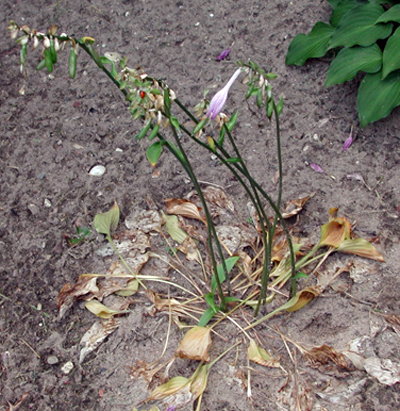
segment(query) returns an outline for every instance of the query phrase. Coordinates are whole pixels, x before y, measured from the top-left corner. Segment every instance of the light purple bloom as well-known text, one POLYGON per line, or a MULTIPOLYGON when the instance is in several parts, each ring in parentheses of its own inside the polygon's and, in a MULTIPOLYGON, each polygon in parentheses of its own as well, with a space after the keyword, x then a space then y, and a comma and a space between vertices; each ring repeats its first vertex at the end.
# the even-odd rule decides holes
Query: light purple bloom
POLYGON ((310 167, 315 171, 320 173, 324 173, 323 169, 318 165, 314 163, 310 163, 310 167))
POLYGON ((235 71, 235 72, 228 82, 220 91, 215 94, 210 103, 206 116, 214 120, 216 117, 222 110, 226 102, 230 88, 241 72, 240 68, 235 71))
POLYGON ((176 410, 176 406, 172 405, 173 406, 168 407, 167 411, 175 411, 176 410))
POLYGON ((223 59, 227 58, 230 52, 230 48, 228 48, 221 52, 221 53, 217 58, 218 61, 225 60, 223 59))
POLYGON ((352 126, 349 137, 346 139, 343 145, 343 151, 346 151, 352 145, 353 141, 353 128, 352 126))

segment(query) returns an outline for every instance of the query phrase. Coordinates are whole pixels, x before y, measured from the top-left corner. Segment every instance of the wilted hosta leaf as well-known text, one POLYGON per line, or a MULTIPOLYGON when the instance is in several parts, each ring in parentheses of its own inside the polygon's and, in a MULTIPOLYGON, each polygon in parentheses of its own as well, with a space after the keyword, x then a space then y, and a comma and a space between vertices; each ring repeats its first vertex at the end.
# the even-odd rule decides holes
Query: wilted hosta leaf
POLYGON ((307 287, 300 291, 285 304, 279 308, 286 310, 289 312, 293 312, 298 310, 302 308, 321 293, 322 289, 317 286, 311 286, 307 287))
POLYGON ((107 319, 113 317, 114 315, 123 313, 125 311, 122 311, 114 310, 108 307, 96 300, 90 300, 92 301, 88 301, 85 305, 85 309, 86 308, 98 317, 107 319))
POLYGON ((199 220, 206 224, 206 221, 200 212, 203 211, 192 202, 184 199, 178 199, 166 199, 165 201, 167 209, 167 213, 170 214, 180 215, 185 217, 192 218, 199 220))
POLYGON ((208 351, 212 343, 211 336, 211 329, 204 327, 196 326, 190 330, 186 333, 177 350, 175 355, 180 358, 204 361, 208 362, 210 358, 208 351))
POLYGON ((179 221, 177 216, 173 215, 170 216, 163 214, 163 217, 168 234, 170 235, 173 240, 180 244, 186 239, 187 235, 180 227, 179 225, 179 221))
POLYGON ((120 215, 119 208, 115 200, 114 204, 109 211, 105 213, 97 214, 94 219, 94 227, 98 232, 107 236, 111 236, 111 229, 115 229, 118 225, 120 215))
POLYGON ((96 284, 98 278, 90 276, 80 276, 75 284, 65 284, 61 290, 57 298, 57 305, 59 310, 59 314, 58 318, 61 319, 64 315, 67 310, 73 305, 76 300, 90 293, 94 294, 100 291, 96 284))
POLYGON ((225 191, 220 188, 212 186, 208 186, 203 190, 203 194, 207 202, 214 204, 221 208, 225 209, 233 213, 235 212, 234 204, 233 203, 228 197, 225 192, 225 191))
POLYGON ((271 356, 264 348, 258 346, 254 339, 251 338, 247 353, 249 360, 264 366, 269 367, 280 368, 279 361, 271 356))
POLYGON ((199 367, 190 379, 190 381, 191 379, 190 390, 193 396, 193 401, 194 401, 201 395, 202 395, 205 390, 207 386, 208 376, 210 368, 211 368, 209 364, 204 364, 199 366, 199 367))
POLYGON ((342 242, 337 249, 337 251, 353 254, 363 257, 383 262, 385 261, 383 257, 373 245, 366 240, 361 238, 357 238, 355 239, 348 239, 342 242))
POLYGON ((241 244, 241 230, 239 227, 231 226, 221 226, 216 227, 217 234, 218 238, 224 245, 232 254, 236 252, 241 244))
POLYGON ((146 400, 146 401, 153 401, 162 400, 166 398, 166 397, 175 396, 179 394, 190 400, 191 399, 190 386, 190 381, 188 378, 181 376, 177 376, 172 378, 166 383, 154 389, 146 400))
POLYGON ((121 323, 119 319, 111 318, 107 320, 99 320, 93 324, 91 328, 85 333, 80 342, 81 347, 79 362, 82 363, 87 355, 93 351, 105 340, 107 336, 114 332, 120 325, 121 323))
POLYGON ((281 214, 284 219, 286 219, 296 215, 301 211, 303 207, 316 193, 317 192, 314 192, 309 195, 298 199, 292 200, 291 200, 285 204, 284 208, 281 214))
POLYGON ((337 219, 325 224, 321 227, 321 234, 320 245, 331 246, 337 248, 344 240, 349 238, 351 229, 351 225, 347 218, 343 217, 340 222, 339 219, 337 219))

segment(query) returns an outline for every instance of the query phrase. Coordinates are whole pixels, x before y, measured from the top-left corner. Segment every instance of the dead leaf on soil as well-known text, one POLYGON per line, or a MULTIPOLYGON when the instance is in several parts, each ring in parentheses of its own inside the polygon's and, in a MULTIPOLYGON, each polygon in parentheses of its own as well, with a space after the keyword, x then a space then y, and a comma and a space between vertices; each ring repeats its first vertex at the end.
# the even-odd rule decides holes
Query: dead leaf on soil
POLYGON ((136 256, 138 252, 145 253, 150 247, 150 239, 148 234, 141 230, 137 229, 133 229, 131 230, 126 230, 121 233, 117 233, 114 237, 113 235, 114 244, 120 254, 124 256, 136 256))
POLYGON ((317 367, 320 365, 324 365, 333 362, 338 366, 349 371, 354 370, 354 367, 347 361, 345 356, 334 348, 330 346, 326 345, 317 346, 310 348, 306 348, 296 343, 296 346, 313 367, 317 367))
POLYGON ((195 242, 191 237, 187 236, 183 242, 177 247, 177 249, 186 255, 187 260, 192 261, 196 261, 200 263, 202 262, 201 257, 199 251, 195 242))
POLYGON ((347 387, 347 389, 340 392, 320 392, 316 393, 320 398, 333 404, 346 404, 352 398, 361 393, 365 391, 365 386, 369 379, 368 378, 364 378, 351 385, 347 387))
POLYGON ((322 291, 323 291, 321 287, 317 286, 311 286, 305 288, 301 290, 293 297, 286 303, 280 307, 281 310, 285 310, 289 312, 294 312, 299 310, 309 303, 312 300, 316 297, 320 295, 322 291))
POLYGON ((166 199, 165 201, 168 214, 181 215, 181 216, 196 219, 206 224, 206 221, 202 214, 202 209, 198 207, 192 202, 184 199, 179 199, 175 198, 173 199, 166 199))
POLYGON ((295 411, 312 411, 314 402, 314 397, 312 393, 312 390, 307 380, 297 373, 294 377, 292 374, 287 384, 282 388, 279 391, 277 398, 278 403, 281 403, 279 409, 287 409, 295 411))
POLYGON ((247 353, 249 360, 266 367, 281 368, 281 366, 278 359, 274 358, 263 348, 258 346, 254 339, 251 338, 247 353))
POLYGON ((235 253, 241 245, 241 228, 234 226, 229 226, 221 225, 216 227, 218 238, 224 245, 226 249, 228 249, 231 254, 235 253))
POLYGON ((375 357, 370 357, 365 360, 364 364, 364 368, 367 372, 367 373, 375 378, 381 383, 390 386, 400 382, 400 364, 394 362, 389 359, 382 359, 375 357))
POLYGON ((214 204, 219 207, 227 210, 234 214, 235 211, 234 204, 228 197, 224 190, 220 188, 212 186, 208 186, 203 190, 203 194, 205 198, 209 203, 214 204))
POLYGON ((211 328, 196 326, 187 332, 184 337, 176 351, 175 355, 180 358, 187 359, 209 362, 210 358, 208 351, 212 343, 211 336, 211 328))
POLYGON ((281 214, 284 219, 286 219, 296 215, 302 210, 304 206, 311 198, 315 196, 316 192, 315 190, 314 192, 307 196, 303 197, 293 200, 288 201, 285 205, 281 214))
POLYGON ((154 210, 134 210, 125 220, 125 226, 130 230, 140 230, 146 233, 153 231, 160 232, 162 224, 162 218, 159 212, 154 210))
POLYGON ((80 342, 81 349, 80 354, 79 363, 82 363, 87 355, 92 352, 112 333, 121 325, 121 319, 111 318, 107 320, 99 320, 93 324, 91 328, 84 334, 80 342))
POLYGON ((82 274, 77 280, 76 284, 69 283, 64 285, 59 294, 57 298, 57 304, 59 312, 58 318, 60 319, 64 316, 66 312, 79 298, 84 296, 90 293, 95 294, 100 290, 96 284, 97 282, 97 278, 89 275, 83 276, 82 274))

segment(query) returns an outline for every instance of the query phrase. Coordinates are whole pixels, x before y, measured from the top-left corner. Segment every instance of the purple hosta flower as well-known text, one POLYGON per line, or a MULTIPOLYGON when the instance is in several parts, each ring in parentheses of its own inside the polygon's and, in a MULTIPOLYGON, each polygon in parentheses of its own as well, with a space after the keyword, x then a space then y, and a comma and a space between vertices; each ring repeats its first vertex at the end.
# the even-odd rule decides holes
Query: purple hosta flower
POLYGON ((219 56, 217 58, 218 61, 225 60, 223 59, 227 58, 230 52, 230 48, 226 48, 228 49, 223 50, 219 56))
POLYGON ((323 169, 318 165, 314 163, 310 163, 310 167, 315 171, 320 173, 324 173, 323 169))
POLYGON ((235 72, 228 82, 220 91, 215 94, 210 103, 206 116, 214 120, 216 117, 222 110, 226 102, 230 88, 241 72, 240 68, 235 71, 235 72))
POLYGON ((175 411, 176 410, 176 406, 173 405, 169 407, 168 408, 166 411, 175 411))
POLYGON ((345 141, 343 145, 343 151, 346 151, 352 145, 353 141, 353 127, 351 127, 350 135, 349 136, 345 141))

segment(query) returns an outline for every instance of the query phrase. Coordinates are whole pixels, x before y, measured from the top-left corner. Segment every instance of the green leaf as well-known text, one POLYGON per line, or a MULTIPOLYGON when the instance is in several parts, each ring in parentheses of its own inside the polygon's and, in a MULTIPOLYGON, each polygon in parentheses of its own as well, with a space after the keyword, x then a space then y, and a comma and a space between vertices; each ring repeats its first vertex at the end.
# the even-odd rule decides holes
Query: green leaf
POLYGON ((351 47, 355 45, 358 45, 366 47, 371 45, 379 39, 383 39, 389 36, 392 30, 392 24, 383 24, 375 25, 376 20, 383 14, 383 9, 380 5, 372 3, 367 3, 354 8, 341 19, 332 36, 329 46, 330 49, 341 46, 346 47, 351 47))
POLYGON ((330 5, 334 8, 342 1, 340 0, 327 0, 330 5))
POLYGON ((146 151, 146 156, 152 167, 155 167, 160 156, 162 152, 162 148, 164 143, 161 141, 157 141, 157 142, 148 147, 146 151))
POLYGON ((51 73, 53 70, 53 63, 50 50, 49 49, 45 49, 44 51, 45 65, 49 73, 51 73))
POLYGON ((140 140, 145 137, 147 133, 150 128, 151 124, 151 119, 149 119, 147 123, 140 131, 135 137, 136 138, 139 140, 140 140))
POLYGON ((208 118, 206 118, 204 119, 197 123, 197 124, 193 130, 192 134, 197 134, 205 125, 208 120, 208 118))
POLYGON ((50 48, 49 48, 53 64, 56 64, 57 62, 57 53, 55 49, 54 42, 54 40, 52 39, 50 39, 50 48))
POLYGON ((256 103, 259 109, 260 107, 261 109, 263 102, 262 94, 263 90, 264 89, 260 88, 257 90, 256 99, 256 103))
POLYGON ((167 118, 168 117, 170 116, 170 108, 171 104, 170 101, 169 88, 165 88, 164 93, 164 107, 167 118))
POLYGON ((205 327, 215 314, 214 310, 210 307, 204 312, 199 321, 198 326, 203 326, 201 327, 205 327))
POLYGON ((172 116, 171 115, 169 119, 171 124, 178 132, 180 130, 180 126, 179 121, 176 117, 172 116))
POLYGON ((391 22, 389 21, 400 23, 400 4, 399 4, 392 7, 387 11, 380 16, 375 23, 375 24, 382 23, 391 22))
MULTIPOLYGON (((233 256, 235 257, 230 257, 225 260, 225 263, 228 275, 240 257, 238 256, 233 256)), ((222 263, 218 265, 217 270, 217 274, 221 284, 226 280, 226 276, 223 267, 222 263)), ((217 283, 215 275, 215 273, 212 277, 211 282, 211 286, 213 294, 214 293, 217 287, 217 283)))
POLYGON ((23 66, 25 62, 27 53, 27 43, 21 46, 20 55, 20 65, 23 66))
POLYGON ((373 74, 367 74, 361 82, 358 93, 357 102, 361 127, 364 127, 371 123, 381 119, 389 115, 394 108, 400 105, 400 70, 390 73, 383 81, 381 78, 381 72, 373 74))
POLYGON ((230 157, 232 158, 228 158, 227 157, 226 162, 231 163, 237 163, 241 162, 241 159, 237 157, 230 157))
POLYGON ((76 74, 77 60, 77 55, 74 50, 73 47, 71 47, 69 55, 69 61, 68 65, 69 73, 69 77, 72 79, 74 79, 76 74))
POLYGON ((108 212, 97 214, 94 219, 94 226, 96 231, 107 236, 107 237, 111 237, 111 229, 116 229, 118 225, 120 214, 119 208, 115 200, 114 204, 108 212))
POLYGON ((343 0, 345 1, 341 1, 335 6, 330 18, 330 23, 333 27, 337 27, 338 24, 344 15, 348 13, 348 12, 359 4, 357 1, 353 0, 343 0))
MULTIPOLYGON (((386 44, 385 48, 383 52, 383 62, 382 75, 382 79, 386 78, 388 74, 400 68, 400 26, 388 40, 386 44)), ((399 17, 400 15, 400 9, 399 11, 399 17)))
POLYGON ((359 71, 363 71, 369 73, 374 73, 380 70, 382 66, 382 52, 378 45, 375 44, 369 47, 359 47, 345 48, 341 50, 331 64, 326 78, 325 87, 327 87, 333 84, 339 84, 354 78, 359 71))
POLYGON ((277 114, 279 117, 283 109, 284 103, 283 95, 281 95, 280 99, 276 107, 277 114))
POLYGON ((45 59, 44 59, 40 61, 36 67, 37 72, 38 71, 41 70, 46 67, 46 63, 45 59))
POLYGON ((148 137, 149 142, 150 141, 156 137, 158 133, 160 127, 157 123, 153 128, 151 132, 148 137))
POLYGON ((314 58, 323 57, 328 50, 330 38, 334 30, 334 28, 328 24, 321 22, 317 22, 311 31, 308 35, 303 34, 299 34, 291 41, 286 58, 286 65, 302 65, 310 58, 314 58))
POLYGON ((217 313, 219 309, 218 308, 215 304, 214 295, 213 291, 204 295, 204 298, 207 304, 212 308, 215 313, 217 313))
POLYGON ((225 127, 222 127, 220 133, 218 141, 218 146, 222 147, 224 142, 225 136, 225 127))
POLYGON ((232 131, 232 130, 236 124, 238 117, 238 111, 236 111, 231 117, 227 123, 226 122, 226 126, 228 130, 228 131, 232 131))

